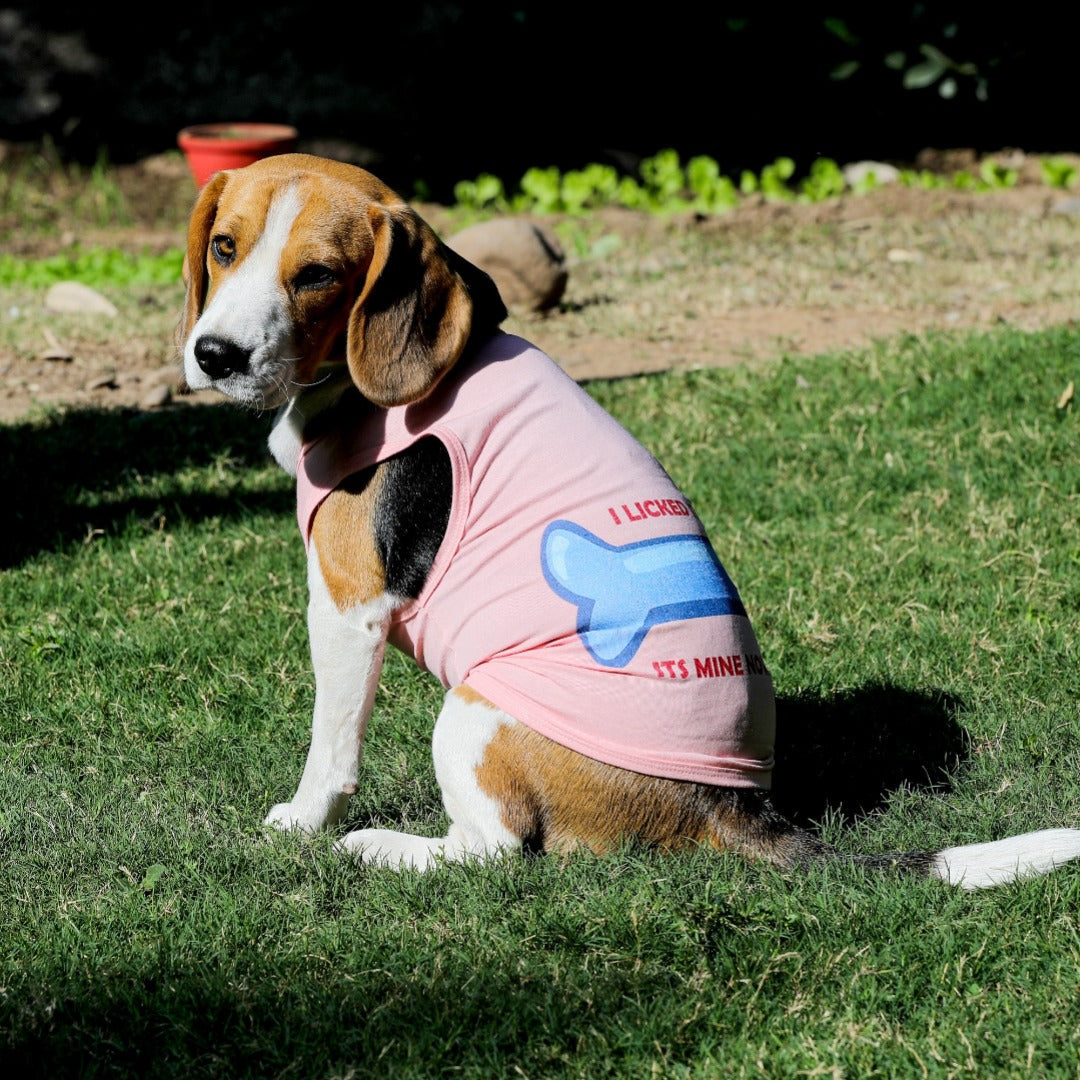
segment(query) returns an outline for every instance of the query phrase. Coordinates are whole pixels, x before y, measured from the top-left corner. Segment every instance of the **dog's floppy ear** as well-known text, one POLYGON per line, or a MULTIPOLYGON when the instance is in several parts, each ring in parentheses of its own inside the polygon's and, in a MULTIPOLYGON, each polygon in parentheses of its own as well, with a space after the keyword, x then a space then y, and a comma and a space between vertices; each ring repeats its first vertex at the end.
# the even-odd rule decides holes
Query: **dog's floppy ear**
POLYGON ((206 263, 206 252, 221 193, 228 179, 227 173, 217 173, 208 181, 199 194, 189 220, 188 242, 183 264, 183 278, 186 288, 185 303, 176 334, 177 345, 183 347, 202 311, 206 298, 208 282, 206 263))
POLYGON ((472 335, 490 334, 506 316, 506 309, 491 278, 445 246, 426 223, 412 209, 371 206, 370 217, 375 246, 364 280, 350 315, 347 338, 347 360, 353 380, 365 398, 384 408, 408 403, 424 397, 460 357, 472 335))

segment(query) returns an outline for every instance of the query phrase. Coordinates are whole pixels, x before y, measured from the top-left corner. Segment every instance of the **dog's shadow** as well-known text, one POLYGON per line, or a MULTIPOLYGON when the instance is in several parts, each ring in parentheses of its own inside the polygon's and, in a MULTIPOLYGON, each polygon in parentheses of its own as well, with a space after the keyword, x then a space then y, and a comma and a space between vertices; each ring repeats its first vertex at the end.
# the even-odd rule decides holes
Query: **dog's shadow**
POLYGON ((783 814, 804 825, 818 822, 829 813, 858 818, 882 806, 892 791, 903 787, 934 791, 948 790, 956 770, 966 759, 970 750, 967 734, 957 719, 964 707, 959 698, 937 690, 920 691, 883 684, 869 684, 852 690, 823 694, 807 691, 777 698, 777 744, 772 801, 783 814))

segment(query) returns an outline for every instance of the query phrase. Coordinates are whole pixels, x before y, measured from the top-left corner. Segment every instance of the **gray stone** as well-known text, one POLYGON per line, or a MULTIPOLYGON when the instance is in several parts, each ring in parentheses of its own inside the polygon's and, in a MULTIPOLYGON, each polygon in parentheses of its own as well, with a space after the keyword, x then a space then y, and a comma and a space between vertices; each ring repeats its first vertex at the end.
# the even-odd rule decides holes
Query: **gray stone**
POLYGON ((460 255, 485 271, 491 276, 508 308, 515 312, 542 312, 555 306, 564 294, 568 277, 564 254, 555 235, 542 225, 517 217, 504 217, 472 225, 450 237, 446 243, 460 255))
POLYGON ((159 384, 150 388, 141 398, 139 404, 144 409, 151 409, 160 408, 170 403, 172 399, 172 391, 170 386, 165 384, 159 384))
POLYGON ((882 185, 896 182, 901 174, 895 166, 882 162, 865 160, 847 164, 842 170, 845 181, 849 187, 855 187, 865 181, 872 172, 877 184, 882 185))
POLYGON ((52 311, 68 313, 85 313, 112 317, 118 315, 115 306, 97 291, 81 283, 73 281, 63 281, 55 284, 48 289, 45 299, 45 306, 52 311))
POLYGON ((70 350, 58 345, 54 345, 49 347, 38 355, 40 359, 56 363, 70 363, 74 361, 74 356, 70 350))

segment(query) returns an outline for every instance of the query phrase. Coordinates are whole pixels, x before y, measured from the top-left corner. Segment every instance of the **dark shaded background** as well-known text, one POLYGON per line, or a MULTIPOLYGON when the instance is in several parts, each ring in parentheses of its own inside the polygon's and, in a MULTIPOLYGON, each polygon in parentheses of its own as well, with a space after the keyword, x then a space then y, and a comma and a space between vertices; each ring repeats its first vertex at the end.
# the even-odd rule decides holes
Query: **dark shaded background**
POLYGON ((1075 46, 1068 5, 880 2, 821 4, 567 3, 551 0, 321 4, 284 2, 253 6, 191 0, 183 4, 19 4, 0 6, 0 138, 26 142, 47 135, 71 158, 122 162, 174 147, 176 130, 192 122, 255 120, 293 122, 305 137, 343 139, 390 183, 408 190, 421 178, 436 197, 455 181, 489 171, 512 183, 531 165, 575 168, 599 160, 630 171, 636 161, 665 147, 714 157, 729 176, 787 154, 805 168, 815 156, 911 161, 923 147, 1019 148, 1044 153, 1076 149, 1075 46), (930 46, 949 62, 926 86, 904 86, 930 46))

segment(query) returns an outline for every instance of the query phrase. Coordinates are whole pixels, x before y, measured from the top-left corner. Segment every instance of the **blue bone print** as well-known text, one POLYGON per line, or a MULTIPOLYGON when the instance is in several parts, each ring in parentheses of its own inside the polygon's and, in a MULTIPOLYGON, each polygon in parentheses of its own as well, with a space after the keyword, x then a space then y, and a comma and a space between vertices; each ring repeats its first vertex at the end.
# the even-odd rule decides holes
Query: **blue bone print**
POLYGON ((623 668, 631 661, 650 628, 661 623, 717 615, 745 615, 745 610, 734 586, 704 536, 674 535, 616 546, 609 545, 579 525, 559 519, 546 527, 541 544, 541 563, 547 583, 560 596, 578 607, 577 631, 590 655, 604 667, 623 668))

